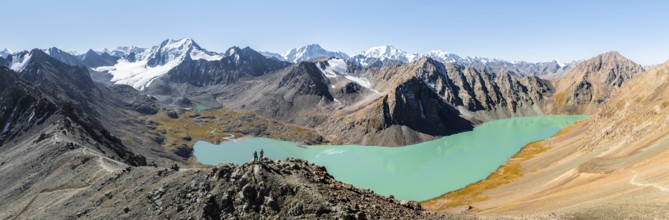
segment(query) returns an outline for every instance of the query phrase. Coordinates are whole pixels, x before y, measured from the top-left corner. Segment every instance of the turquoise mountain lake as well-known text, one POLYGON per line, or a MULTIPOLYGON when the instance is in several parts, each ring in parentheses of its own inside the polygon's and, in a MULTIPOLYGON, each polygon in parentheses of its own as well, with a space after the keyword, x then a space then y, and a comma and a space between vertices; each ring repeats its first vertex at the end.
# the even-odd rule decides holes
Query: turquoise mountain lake
POLYGON ((423 201, 463 187, 485 178, 528 143, 550 137, 567 126, 588 116, 582 115, 572 116, 542 116, 505 119, 488 122, 475 127, 473 131, 461 133, 422 143, 400 147, 389 147, 348 145, 326 146, 301 146, 294 143, 264 138, 248 138, 226 141, 218 145, 203 141, 196 142, 194 146, 194 154, 198 162, 206 164, 232 163, 239 164, 252 160, 253 152, 264 148, 265 156, 275 160, 291 157, 304 159, 326 167, 329 173, 338 180, 358 187, 371 189, 382 195, 394 195, 397 199, 423 201))

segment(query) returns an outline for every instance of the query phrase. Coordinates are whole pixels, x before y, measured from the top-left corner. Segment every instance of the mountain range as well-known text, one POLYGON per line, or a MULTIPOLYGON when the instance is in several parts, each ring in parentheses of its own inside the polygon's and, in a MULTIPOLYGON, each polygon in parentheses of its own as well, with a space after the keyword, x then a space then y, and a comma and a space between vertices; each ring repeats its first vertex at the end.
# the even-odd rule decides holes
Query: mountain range
POLYGON ((232 47, 223 52, 208 51, 189 38, 166 40, 151 48, 128 47, 74 54, 55 48, 15 52, 5 50, 0 58, 0 161, 0 203, 0 218, 103 218, 108 216, 169 218, 195 216, 199 218, 261 218, 267 216, 292 216, 296 218, 471 218, 459 212, 475 213, 495 217, 533 215, 541 217, 611 217, 619 209, 630 213, 629 217, 644 216, 664 208, 667 201, 659 192, 666 192, 665 180, 667 117, 664 110, 669 106, 666 90, 668 64, 659 65, 648 70, 614 51, 567 64, 556 61, 535 63, 460 56, 441 51, 432 51, 424 55, 408 53, 391 46, 374 47, 354 56, 326 50, 317 45, 301 47, 282 54, 256 51, 248 47, 232 47), (203 168, 193 163, 192 146, 196 140, 216 141, 220 129, 234 136, 259 136, 309 144, 354 144, 388 146, 409 145, 471 130, 481 123, 497 119, 548 114, 590 114, 589 118, 570 127, 552 138, 529 145, 519 155, 532 151, 529 157, 514 157, 492 174, 505 174, 503 181, 491 178, 421 204, 427 209, 454 213, 442 215, 424 211, 417 203, 385 197, 338 182, 323 168, 298 160, 254 162, 239 166, 225 165, 203 168), (544 216, 546 210, 561 212, 544 216))
MULTIPOLYGON (((87 67, 93 79, 100 83, 130 85, 166 105, 181 108, 218 108, 225 106, 236 111, 250 111, 283 123, 300 125, 321 134, 325 141, 392 146, 416 143, 467 130, 480 123, 501 118, 558 113, 586 113, 603 103, 611 92, 644 68, 615 53, 596 57, 589 60, 564 64, 557 61, 539 63, 517 62, 475 57, 462 57, 442 51, 432 51, 425 55, 408 53, 392 46, 375 47, 351 57, 341 52, 328 51, 315 44, 293 49, 281 55, 256 51, 250 48, 232 47, 223 53, 208 51, 189 38, 166 40, 152 48, 125 47, 97 52, 90 50, 85 54, 74 56, 56 48, 42 50, 64 64, 87 67), (585 95, 595 96, 586 102, 576 100, 585 95), (600 68, 598 74, 588 72, 593 68, 600 68), (588 90, 590 85, 596 85, 596 89, 588 90), (614 70, 608 71, 609 66, 616 66, 614 70), (606 70, 608 75, 600 77, 606 70)), ((6 61, 11 69, 21 72, 32 57, 32 51, 8 54, 6 61)))
MULTIPOLYGON (((62 62, 73 65, 81 65, 84 58, 89 57, 86 65, 93 68, 102 67, 110 67, 103 70, 115 73, 114 80, 140 89, 146 86, 154 78, 163 74, 185 58, 185 54, 190 53, 190 59, 220 60, 224 54, 205 50, 188 37, 177 40, 166 40, 159 45, 149 48, 144 48, 133 46, 121 46, 114 49, 105 49, 101 51, 89 51, 80 55, 74 55, 55 48, 45 49, 46 53, 51 54, 62 62), (97 58, 90 52, 94 52, 105 58, 97 58)), ((443 63, 453 63, 464 66, 470 66, 478 68, 486 68, 490 71, 497 72, 505 70, 521 75, 533 75, 545 78, 553 79, 572 68, 578 61, 565 64, 556 60, 552 61, 535 63, 522 61, 514 62, 499 59, 476 57, 464 57, 444 51, 437 50, 431 51, 425 54, 411 53, 406 52, 393 46, 376 46, 352 56, 347 55, 346 53, 326 50, 316 43, 289 50, 282 54, 270 52, 259 52, 266 57, 273 58, 283 61, 294 63, 324 57, 328 58, 333 57, 345 60, 355 68, 376 67, 411 62, 423 57, 430 57, 443 63)), ((7 57, 14 53, 6 49, 0 52, 1 57, 7 57)))

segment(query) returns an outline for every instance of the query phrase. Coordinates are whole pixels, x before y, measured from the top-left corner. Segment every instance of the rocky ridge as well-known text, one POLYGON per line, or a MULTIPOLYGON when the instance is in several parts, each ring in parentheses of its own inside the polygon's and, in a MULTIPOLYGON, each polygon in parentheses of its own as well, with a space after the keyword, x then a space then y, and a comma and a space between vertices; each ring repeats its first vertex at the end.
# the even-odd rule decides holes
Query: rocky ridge
MULTIPOLYGON (((418 203, 411 201, 399 201, 389 197, 378 196, 369 190, 361 190, 335 180, 329 175, 324 167, 316 166, 300 160, 289 159, 281 161, 266 160, 251 162, 238 166, 227 164, 210 168, 184 169, 177 166, 170 168, 136 167, 119 166, 92 183, 90 187, 61 202, 62 207, 47 208, 42 212, 22 216, 38 218, 48 216, 59 216, 59 218, 103 218, 113 215, 121 219, 149 218, 154 219, 166 218, 229 219, 262 219, 269 218, 322 219, 463 219, 467 216, 442 215, 423 211, 418 203), (59 208, 70 209, 68 213, 60 212, 59 208)), ((74 163, 92 163, 81 160, 74 163)))

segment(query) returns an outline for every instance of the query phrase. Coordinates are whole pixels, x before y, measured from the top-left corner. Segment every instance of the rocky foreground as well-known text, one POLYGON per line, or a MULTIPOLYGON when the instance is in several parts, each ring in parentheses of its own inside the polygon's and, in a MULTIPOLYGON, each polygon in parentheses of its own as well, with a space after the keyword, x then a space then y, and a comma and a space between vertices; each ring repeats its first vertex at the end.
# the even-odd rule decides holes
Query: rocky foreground
MULTIPOLYGON (((62 202, 62 207, 52 207, 40 213, 36 213, 28 218, 87 219, 104 219, 110 216, 116 216, 121 219, 273 219, 284 218, 307 219, 453 219, 462 217, 447 216, 424 211, 417 202, 409 201, 399 201, 389 197, 378 196, 369 190, 357 189, 348 184, 339 182, 329 175, 324 167, 309 164, 304 160, 289 159, 282 161, 251 162, 238 166, 227 164, 211 168, 193 169, 142 167, 118 167, 86 189, 62 202)), ((80 160, 81 165, 97 161, 98 160, 80 160)))

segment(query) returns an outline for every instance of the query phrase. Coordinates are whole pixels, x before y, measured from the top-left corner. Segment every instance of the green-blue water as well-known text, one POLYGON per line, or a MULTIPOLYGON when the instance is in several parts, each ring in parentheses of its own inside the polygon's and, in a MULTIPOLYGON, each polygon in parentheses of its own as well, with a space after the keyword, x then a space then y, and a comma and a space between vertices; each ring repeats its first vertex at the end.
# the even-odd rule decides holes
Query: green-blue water
POLYGON ((305 159, 313 163, 325 166, 336 179, 353 185, 360 188, 369 188, 382 195, 394 195, 397 199, 423 201, 460 188, 485 178, 528 143, 550 137, 560 130, 576 121, 588 117, 583 115, 575 116, 544 116, 515 118, 492 121, 477 126, 473 131, 460 133, 435 140, 402 147, 385 147, 350 145, 302 147, 294 143, 263 138, 246 138, 236 141, 227 141, 217 145, 199 140, 194 146, 194 155, 198 161, 205 164, 232 163, 240 164, 252 160, 253 152, 264 148, 265 156, 275 160, 290 157, 305 159))
POLYGON ((200 111, 207 110, 208 108, 207 106, 201 105, 196 105, 195 108, 195 110, 200 111))

